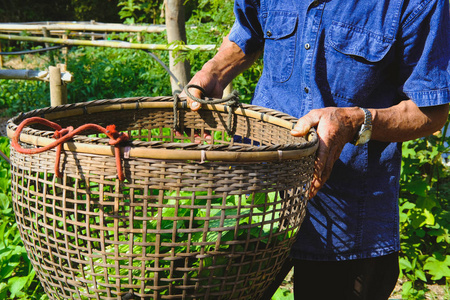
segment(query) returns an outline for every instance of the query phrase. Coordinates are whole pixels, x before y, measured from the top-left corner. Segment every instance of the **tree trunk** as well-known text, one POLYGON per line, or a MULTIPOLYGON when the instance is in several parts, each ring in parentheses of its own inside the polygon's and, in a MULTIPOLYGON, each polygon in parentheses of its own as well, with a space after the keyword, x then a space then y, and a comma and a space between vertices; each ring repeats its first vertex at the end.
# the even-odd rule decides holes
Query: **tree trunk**
MULTIPOLYGON (((169 44, 176 41, 181 41, 186 43, 185 16, 183 4, 185 0, 165 0, 165 14, 167 33, 167 39, 169 44)), ((172 51, 170 51, 170 69, 178 80, 178 82, 171 77, 171 81, 172 91, 179 90, 189 82, 190 78, 190 66, 189 61, 185 60, 176 63, 178 56, 174 56, 172 51)))

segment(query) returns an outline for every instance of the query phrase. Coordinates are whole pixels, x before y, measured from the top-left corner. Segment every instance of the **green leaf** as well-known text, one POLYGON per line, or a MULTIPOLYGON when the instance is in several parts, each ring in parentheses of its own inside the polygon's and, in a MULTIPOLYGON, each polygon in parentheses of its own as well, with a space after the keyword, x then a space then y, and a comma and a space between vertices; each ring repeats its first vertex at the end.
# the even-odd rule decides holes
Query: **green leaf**
POLYGON ((419 197, 416 202, 416 206, 419 208, 423 208, 429 210, 427 211, 432 211, 432 209, 438 205, 436 200, 431 197, 419 197))
POLYGON ((13 273, 15 269, 19 264, 19 262, 14 262, 3 266, 2 267, 0 271, 0 278, 10 278, 13 273))
POLYGON ((402 289, 402 298, 408 299, 407 295, 409 295, 410 294, 412 289, 413 289, 413 283, 412 281, 408 281, 404 283, 403 282, 402 289))
POLYGON ((25 277, 14 277, 8 280, 9 290, 11 294, 11 299, 14 299, 16 295, 17 294, 22 290, 28 281, 28 276, 23 276, 25 277))
POLYGON ((416 277, 425 282, 427 282, 427 279, 424 271, 420 269, 415 269, 414 273, 416 277))
POLYGON ((429 187, 428 182, 423 180, 420 178, 418 179, 405 183, 403 187, 409 191, 409 192, 420 196, 425 197, 428 195, 429 187))
POLYGON ((425 220, 422 225, 427 225, 431 226, 435 225, 435 218, 433 214, 427 209, 424 209, 423 212, 424 217, 425 215, 425 220))
POLYGON ((272 300, 292 300, 294 299, 294 295, 288 290, 280 288, 278 288, 274 295, 273 294, 272 300))
POLYGON ((436 257, 430 257, 427 259, 425 264, 423 268, 428 271, 431 276, 432 274, 432 280, 439 280, 445 277, 450 277, 450 255, 448 255, 444 257, 446 258, 441 257, 440 256, 438 260, 436 257))
POLYGON ((413 267, 410 261, 407 259, 403 257, 401 257, 400 259, 399 257, 399 262, 401 269, 404 269, 408 271, 413 269, 413 267))
POLYGON ((4 211, 8 209, 9 209, 10 204, 11 202, 10 197, 9 197, 4 193, 0 193, 0 211, 4 211))
POLYGON ((449 230, 446 228, 444 228, 442 234, 436 237, 436 242, 439 243, 444 242, 448 244, 450 244, 450 237, 449 230))
POLYGON ((0 282, 0 299, 7 299, 7 297, 8 285, 4 282, 0 282))

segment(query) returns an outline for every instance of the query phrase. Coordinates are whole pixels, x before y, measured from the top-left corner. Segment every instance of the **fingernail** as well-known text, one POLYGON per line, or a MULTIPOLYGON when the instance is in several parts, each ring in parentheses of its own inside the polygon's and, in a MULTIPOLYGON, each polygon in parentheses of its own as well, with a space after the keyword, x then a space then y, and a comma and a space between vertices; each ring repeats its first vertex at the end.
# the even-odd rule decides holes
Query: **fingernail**
POLYGON ((192 102, 191 104, 191 108, 194 109, 198 109, 200 105, 198 102, 192 102))

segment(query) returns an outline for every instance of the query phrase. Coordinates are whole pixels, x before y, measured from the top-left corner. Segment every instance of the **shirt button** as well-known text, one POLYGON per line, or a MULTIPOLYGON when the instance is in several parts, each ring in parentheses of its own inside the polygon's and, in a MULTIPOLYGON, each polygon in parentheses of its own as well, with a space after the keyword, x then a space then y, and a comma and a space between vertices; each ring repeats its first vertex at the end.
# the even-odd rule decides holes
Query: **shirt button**
POLYGON ((306 50, 309 50, 310 48, 310 44, 308 43, 307 42, 304 46, 306 50))
POLYGON ((266 33, 268 37, 271 37, 272 35, 272 33, 269 29, 266 33))
POLYGON ((309 93, 309 88, 307 87, 304 88, 305 93, 309 93))

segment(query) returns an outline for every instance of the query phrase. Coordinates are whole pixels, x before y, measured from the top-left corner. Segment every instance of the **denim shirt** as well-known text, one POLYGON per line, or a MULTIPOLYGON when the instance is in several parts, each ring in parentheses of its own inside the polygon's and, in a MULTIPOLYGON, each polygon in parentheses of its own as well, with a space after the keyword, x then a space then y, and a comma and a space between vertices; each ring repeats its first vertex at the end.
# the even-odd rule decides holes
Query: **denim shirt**
MULTIPOLYGON (((387 108, 407 99, 413 100, 419 107, 445 104, 450 101, 449 83, 450 79, 449 4, 448 0, 313 0, 298 1, 292 0, 235 0, 236 21, 228 38, 234 42, 247 54, 264 49, 264 70, 254 93, 252 103, 284 112, 296 117, 301 117, 313 109, 331 106, 340 107, 356 106, 370 108, 387 108)), ((372 141, 362 146, 346 145, 326 184, 308 204, 307 213, 291 253, 294 258, 313 260, 339 260, 369 258, 400 251, 398 201, 401 160, 401 144, 372 141)))

